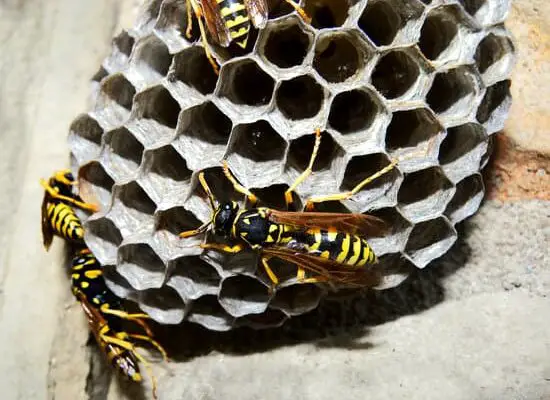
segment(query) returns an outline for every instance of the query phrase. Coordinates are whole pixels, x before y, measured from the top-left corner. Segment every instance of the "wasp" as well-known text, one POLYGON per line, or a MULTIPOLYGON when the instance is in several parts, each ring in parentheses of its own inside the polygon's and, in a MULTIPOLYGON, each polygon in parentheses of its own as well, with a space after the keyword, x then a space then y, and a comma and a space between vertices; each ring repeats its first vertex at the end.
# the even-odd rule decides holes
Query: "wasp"
MULTIPOLYGON (((203 19, 209 32, 216 43, 223 47, 228 47, 233 41, 244 50, 247 46, 251 25, 258 29, 262 29, 266 25, 268 18, 268 7, 267 0, 186 0, 187 20, 186 36, 190 39, 192 32, 192 13, 196 17, 199 27, 202 41, 206 55, 216 74, 219 72, 219 68, 211 52, 206 36, 206 30, 204 26, 203 19)), ((311 21, 303 9, 294 0, 283 0, 295 9, 307 24, 311 21)))
POLYGON ((61 170, 56 172, 48 181, 41 179, 40 183, 44 187, 45 191, 41 209, 41 222, 44 247, 48 250, 52 242, 54 234, 59 236, 70 242, 77 243, 82 243, 84 232, 81 222, 74 210, 73 206, 93 212, 98 211, 97 205, 83 202, 81 198, 73 193, 73 188, 76 184, 76 181, 69 170, 61 170))
POLYGON ((165 360, 167 360, 167 354, 161 345, 152 338, 152 333, 145 321, 150 316, 140 313, 130 314, 123 308, 121 299, 114 294, 105 284, 102 267, 89 249, 85 248, 78 251, 72 262, 72 290, 74 295, 80 303, 87 318, 89 326, 100 348, 108 360, 121 375, 133 382, 141 382, 142 378, 138 362, 142 363, 148 371, 152 384, 153 397, 156 398, 156 380, 149 362, 137 351, 138 346, 133 343, 137 340, 148 342, 156 348, 165 360), (123 320, 133 321, 143 329, 145 334, 135 334, 124 331, 122 325, 123 320))
MULTIPOLYGON (((198 228, 180 233, 181 238, 194 236, 210 230, 214 235, 238 242, 234 245, 204 242, 199 246, 205 249, 212 249, 228 253, 237 253, 248 247, 259 252, 262 266, 272 283, 272 289, 279 283, 279 279, 269 265, 270 259, 277 258, 297 266, 297 273, 296 277, 299 282, 322 282, 335 283, 355 287, 366 287, 375 286, 381 278, 374 268, 365 268, 379 261, 364 237, 383 234, 387 229, 386 222, 373 216, 355 213, 337 213, 313 212, 314 205, 321 202, 344 200, 351 197, 366 185, 394 168, 399 161, 393 160, 384 168, 360 182, 349 192, 311 198, 307 200, 304 212, 282 211, 264 207, 256 207, 258 198, 246 188, 242 186, 230 172, 226 161, 222 161, 224 174, 237 192, 245 195, 250 207, 240 208, 237 202, 228 202, 217 204, 202 172, 198 176, 199 181, 208 198, 212 211, 211 219, 198 228), (313 273, 314 276, 306 277, 306 272, 313 273)), ((315 142, 308 166, 284 194, 287 211, 294 208, 293 191, 311 174, 321 141, 321 133, 318 128, 315 133, 315 142)))

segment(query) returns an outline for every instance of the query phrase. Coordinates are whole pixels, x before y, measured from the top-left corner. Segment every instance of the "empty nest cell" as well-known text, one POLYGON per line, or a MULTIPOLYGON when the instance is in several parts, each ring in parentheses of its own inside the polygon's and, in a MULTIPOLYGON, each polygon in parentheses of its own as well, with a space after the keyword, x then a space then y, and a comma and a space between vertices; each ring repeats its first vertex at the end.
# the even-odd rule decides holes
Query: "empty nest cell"
POLYGON ((218 292, 221 279, 215 268, 197 256, 184 256, 171 261, 168 268, 171 272, 170 277, 167 282, 167 285, 175 289, 182 298, 186 300, 190 299, 195 300, 202 296, 207 295, 217 294, 218 292))
POLYGON ((330 126, 342 134, 347 134, 354 133, 368 129, 379 114, 383 107, 375 94, 365 89, 357 89, 340 93, 333 99, 330 110, 328 121, 330 126))
POLYGON ((113 38, 113 43, 114 47, 121 53, 128 57, 130 56, 132 49, 134 45, 135 39, 129 35, 127 31, 123 31, 113 38))
POLYGON ((233 138, 230 147, 230 152, 235 152, 248 159, 256 163, 268 161, 282 160, 284 156, 286 148, 286 142, 272 127, 266 120, 261 120, 250 124, 244 124, 235 126, 233 132, 233 138))
POLYGON ((260 188, 252 188, 251 191, 257 196, 260 201, 261 205, 264 206, 275 209, 284 210, 286 209, 286 205, 284 197, 285 192, 289 186, 285 184, 274 184, 266 187, 260 188))
POLYGON ((430 140, 440 133, 443 129, 433 114, 427 109, 419 108, 414 110, 397 111, 392 114, 392 118, 386 132, 386 149, 391 152, 402 148, 415 147, 419 144, 430 140))
MULTIPOLYGON (((303 172, 307 167, 309 163, 315 142, 315 135, 309 134, 300 137, 292 141, 290 144, 287 162, 289 166, 295 167, 298 171, 303 172)), ((315 162, 312 169, 315 172, 331 169, 332 162, 337 158, 343 156, 343 150, 334 140, 329 133, 323 132, 321 136, 321 142, 315 162)))
POLYGON ((118 267, 117 271, 137 290, 144 290, 152 288, 160 288, 164 280, 165 270, 165 265, 152 248, 147 243, 132 243, 121 246, 118 250, 118 267))
POLYGON ((342 26, 345 22, 348 16, 348 13, 350 6, 349 0, 307 0, 304 7, 306 14, 312 18, 311 25, 317 29, 332 28, 342 26))
POLYGON ((407 173, 398 193, 398 201, 400 210, 406 218, 412 221, 420 221, 441 213, 447 205, 452 195, 452 185, 439 167, 432 167, 408 174, 407 173))
MULTIPOLYGON (((221 112, 215 104, 210 101, 183 111, 181 119, 181 126, 178 130, 179 135, 191 137, 203 142, 215 145, 227 145, 232 127, 231 120, 221 112)), ((203 154, 195 154, 195 157, 203 157, 203 154)))
POLYGON ((400 214, 398 210, 394 207, 385 207, 367 213, 368 215, 379 218, 384 221, 387 228, 387 230, 382 230, 378 232, 370 232, 367 238, 369 243, 377 256, 381 256, 385 254, 399 252, 404 249, 410 229, 412 229, 412 224, 400 214))
POLYGON ((68 140, 73 154, 77 161, 81 164, 95 158, 99 154, 103 134, 103 130, 97 121, 87 114, 83 114, 73 121, 70 127, 68 140))
POLYGON ((145 214, 151 215, 155 212, 156 206, 155 204, 147 194, 140 186, 137 182, 133 181, 122 186, 118 186, 117 195, 116 195, 125 206, 132 209, 145 214))
POLYGON ((477 69, 483 74, 491 67, 508 55, 512 55, 514 50, 512 42, 508 37, 498 36, 493 33, 491 33, 483 38, 476 49, 475 58, 477 69))
POLYGON ((157 210, 156 217, 156 222, 155 229, 160 231, 161 230, 167 231, 175 235, 179 235, 181 232, 194 229, 201 225, 201 221, 197 219, 193 213, 187 210, 182 206, 178 206, 163 210, 157 210))
POLYGON ((485 129, 481 125, 474 123, 469 123, 448 129, 446 138, 444 140, 441 145, 439 155, 439 160, 442 166, 452 163, 464 156, 478 146, 486 141, 485 129))
MULTIPOLYGON (((102 81, 100 90, 105 99, 104 101, 104 105, 108 106, 109 101, 105 101, 107 99, 117 104, 121 107, 129 112, 132 107, 134 95, 136 94, 136 90, 130 82, 122 74, 118 73, 108 77, 102 81)), ((125 120, 128 114, 120 115, 121 122, 125 120)))
POLYGON ((487 129, 488 133, 492 133, 497 130, 500 129, 506 115, 506 112, 510 102, 510 80, 504 80, 493 85, 487 88, 486 92, 481 102, 477 112, 477 119, 480 123, 484 124, 492 118, 496 116, 495 127, 492 129, 487 129), (497 112, 502 109, 502 112, 497 112))
POLYGON ((459 67, 448 71, 439 73, 435 77, 431 87, 426 98, 427 103, 436 114, 442 114, 448 112, 456 107, 459 102, 463 103, 468 99, 473 96, 475 88, 475 83, 467 67, 459 67))
POLYGON ((262 33, 265 37, 263 46, 260 49, 260 54, 271 63, 280 68, 290 68, 302 64, 309 50, 313 36, 311 32, 304 30, 298 22, 296 18, 282 20, 280 23, 274 23, 267 26, 262 33))
POLYGON ((122 237, 121 233, 114 223, 109 219, 105 217, 94 219, 93 217, 86 222, 85 233, 86 244, 92 251, 101 264, 105 264, 114 263, 116 260, 117 249, 122 241, 122 237))
POLYGON ((350 34, 346 33, 332 33, 323 35, 318 38, 315 49, 315 54, 313 62, 313 66, 318 73, 329 83, 338 83, 343 82, 353 76, 364 67, 365 53, 367 52, 366 45, 350 34))
POLYGON ((459 0, 459 2, 464 8, 466 12, 472 16, 475 16, 480 9, 487 3, 487 0, 459 0))
POLYGON ((172 61, 172 58, 167 47, 160 39, 153 35, 152 35, 137 43, 134 53, 132 56, 132 62, 139 71, 141 78, 146 79, 150 81, 164 77, 167 73, 172 61))
POLYGON ((140 166, 144 149, 143 145, 125 128, 124 127, 108 132, 105 136, 105 148, 104 150, 109 161, 108 164, 112 172, 121 179, 129 176, 135 172, 140 166))
POLYGON ((187 320, 201 325, 211 330, 218 331, 227 331, 232 329, 235 318, 231 316, 222 308, 215 295, 207 295, 199 298, 192 303, 192 307, 188 316, 187 320))
POLYGON ((185 1, 163 1, 158 18, 156 19, 154 31, 168 44, 181 46, 182 39, 186 41, 195 42, 200 36, 200 32, 198 22, 196 18, 192 18, 191 38, 187 38, 186 33, 188 22, 186 7, 189 3, 185 1))
POLYGON ((383 46, 390 45, 395 39, 400 31, 405 27, 408 22, 421 16, 422 12, 422 8, 415 1, 401 0, 377 0, 371 1, 369 0, 358 22, 359 27, 374 44, 378 46, 383 46))
POLYGON ((480 174, 474 174, 460 181, 456 186, 456 192, 445 211, 445 215, 455 224, 462 221, 476 212, 484 196, 484 187, 482 177, 480 174))
POLYGON ((239 326, 244 326, 249 327, 255 329, 262 329, 273 328, 282 326, 284 322, 289 318, 284 312, 274 309, 267 309, 264 313, 260 314, 254 314, 242 317, 237 320, 236 323, 239 326))
POLYGON ((297 283, 277 290, 275 297, 270 304, 270 308, 278 309, 290 316, 299 315, 312 310, 317 307, 323 293, 322 289, 312 284, 301 284, 297 283))
POLYGON ((261 106, 269 104, 272 98, 275 84, 273 78, 262 69, 253 60, 243 60, 224 64, 220 77, 222 84, 219 91, 219 95, 227 98, 234 104, 253 106, 261 106))
POLYGON ((100 204, 102 209, 104 209, 111 203, 111 192, 114 181, 105 170, 101 164, 95 160, 84 165, 80 168, 78 173, 79 189, 79 194, 84 200, 84 201, 96 204, 100 204))
POLYGON ((456 239, 456 231, 443 216, 435 219, 416 224, 411 233, 408 240, 405 251, 413 263, 420 268, 424 268, 429 262, 445 253, 452 245, 456 239))
POLYGON ((436 60, 451 44, 457 35, 458 31, 458 26, 460 22, 458 16, 460 12, 456 6, 443 6, 431 10, 426 19, 422 27, 418 45, 423 54, 430 60, 436 60))
POLYGON ((185 315, 186 305, 178 295, 175 290, 168 286, 163 286, 165 287, 148 289, 139 294, 139 304, 140 308, 156 321, 162 324, 178 324, 182 322, 185 315))
POLYGON ((420 68, 417 60, 413 58, 409 52, 402 50, 395 50, 387 53, 380 58, 377 63, 371 76, 371 81, 374 87, 387 99, 395 99, 405 94, 414 84, 417 80, 420 74, 420 68))
POLYGON ((277 106, 285 117, 291 120, 295 120, 311 118, 317 115, 321 111, 325 95, 323 89, 312 76, 304 75, 282 82, 276 93, 277 106))
POLYGON ((212 94, 216 86, 218 76, 215 73, 207 58, 203 47, 194 46, 177 53, 174 57, 174 63, 170 75, 170 79, 180 81, 204 95, 212 94))
POLYGON ((159 124, 172 129, 176 128, 180 111, 180 107, 176 100, 171 95, 165 87, 158 85, 136 95, 136 102, 137 118, 142 119, 148 119, 153 120, 159 124))
POLYGON ((223 308, 231 315, 235 317, 239 317, 250 314, 259 314, 266 310, 270 297, 267 287, 256 278, 244 275, 237 275, 226 278, 223 282, 219 295, 219 301, 223 308))

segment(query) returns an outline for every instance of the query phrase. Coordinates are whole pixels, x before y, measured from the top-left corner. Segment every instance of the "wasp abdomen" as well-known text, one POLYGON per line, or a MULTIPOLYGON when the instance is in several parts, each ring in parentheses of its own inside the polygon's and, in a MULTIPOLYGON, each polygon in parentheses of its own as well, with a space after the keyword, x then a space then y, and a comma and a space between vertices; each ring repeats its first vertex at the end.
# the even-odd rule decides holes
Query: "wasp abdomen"
POLYGON ((80 220, 76 215, 72 207, 61 202, 49 202, 47 205, 47 216, 50 223, 51 227, 56 234, 68 240, 78 242, 83 240, 84 231, 80 220))
POLYGON ((224 22, 229 31, 231 37, 240 47, 245 48, 247 44, 250 27, 250 18, 243 0, 217 0, 221 15, 224 22))

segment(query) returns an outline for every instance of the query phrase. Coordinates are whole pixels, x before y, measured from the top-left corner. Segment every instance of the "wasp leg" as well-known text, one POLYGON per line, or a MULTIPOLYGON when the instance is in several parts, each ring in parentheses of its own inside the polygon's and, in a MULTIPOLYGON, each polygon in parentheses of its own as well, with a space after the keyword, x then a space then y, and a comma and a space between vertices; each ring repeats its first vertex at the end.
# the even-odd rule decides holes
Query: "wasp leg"
POLYGON ((268 262, 269 261, 271 257, 262 257, 261 260, 262 265, 265 271, 272 283, 272 284, 269 289, 269 293, 272 294, 279 283, 279 280, 277 276, 273 271, 269 265, 268 262))
POLYGON ((234 190, 246 196, 249 202, 251 207, 253 207, 258 203, 258 198, 246 188, 239 183, 237 181, 230 171, 226 160, 222 160, 222 165, 224 174, 228 180, 233 184, 234 190))
POLYGON ((152 390, 154 399, 157 399, 157 381, 152 369, 151 365, 141 354, 136 351, 137 347, 130 342, 125 340, 107 335, 102 334, 101 339, 107 343, 113 344, 125 349, 131 352, 143 365, 147 369, 148 373, 151 378, 152 386, 152 390))
POLYGON ((192 7, 195 8, 190 4, 191 0, 186 0, 186 8, 187 20, 186 37, 191 40, 192 34, 192 7))
POLYGON ((199 246, 204 249, 213 249, 228 253, 238 253, 242 251, 243 250, 243 246, 239 244, 234 246, 230 246, 221 244, 213 243, 204 243, 199 246))
POLYGON ((311 211, 314 207, 314 204, 317 203, 329 201, 338 201, 347 200, 361 190, 365 186, 381 176, 393 170, 398 163, 398 160, 392 160, 388 165, 379 171, 368 177, 362 181, 357 185, 350 191, 342 193, 335 194, 323 196, 313 197, 307 200, 305 208, 307 211, 311 211))
POLYGON ((147 335, 153 336, 153 334, 149 327, 142 319, 150 319, 149 315, 141 313, 131 314, 124 311, 119 310, 115 310, 103 307, 101 309, 102 313, 116 316, 122 319, 125 319, 136 323, 143 328, 147 335))
POLYGON ((329 282, 329 278, 324 276, 318 276, 316 277, 305 278, 301 279, 297 278, 300 283, 324 283, 329 282))
POLYGON ((51 197, 74 205, 82 209, 88 210, 94 212, 99 211, 99 207, 94 204, 82 202, 70 197, 65 196, 61 195, 44 180, 40 180, 41 184, 51 197))
MULTIPOLYGON (((204 48, 206 57, 212 66, 216 75, 219 75, 219 68, 211 52, 210 47, 207 41, 207 37, 202 18, 203 16, 201 8, 197 5, 196 0, 187 0, 187 4, 191 3, 195 16, 196 16, 200 31, 201 36, 201 40, 204 48)), ((190 32, 190 24, 188 26, 186 34, 190 32)))
POLYGON ((129 337, 132 338, 148 342, 149 343, 156 348, 158 352, 162 355, 164 361, 166 362, 168 361, 168 357, 166 352, 164 348, 155 340, 150 337, 145 335, 133 334, 128 334, 129 337))
POLYGON ((298 3, 296 3, 292 0, 283 0, 295 9, 302 18, 307 24, 310 24, 312 20, 311 19, 306 13, 303 8, 300 7, 298 3))
POLYGON ((294 209, 294 204, 293 193, 296 188, 312 173, 312 168, 318 153, 321 141, 321 132, 318 127, 315 131, 315 141, 309 163, 307 167, 285 192, 285 202, 288 210, 294 209))

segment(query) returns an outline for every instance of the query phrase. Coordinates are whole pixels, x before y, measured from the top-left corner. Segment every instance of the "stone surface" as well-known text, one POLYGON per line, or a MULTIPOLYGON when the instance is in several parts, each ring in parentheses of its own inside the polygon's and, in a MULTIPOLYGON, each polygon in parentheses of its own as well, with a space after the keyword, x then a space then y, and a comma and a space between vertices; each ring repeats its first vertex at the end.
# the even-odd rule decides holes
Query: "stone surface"
MULTIPOLYGON (((545 399, 550 397, 550 376, 547 321, 549 284, 548 235, 549 201, 485 202, 478 215, 468 222, 462 239, 441 263, 372 301, 385 311, 366 315, 348 306, 345 313, 328 303, 319 314, 307 317, 281 330, 258 333, 248 332, 214 335, 189 324, 180 330, 159 328, 159 338, 171 338, 180 348, 171 347, 177 361, 154 368, 160 378, 160 399, 205 398, 280 398, 298 397, 317 399, 341 394, 365 398, 441 399, 444 393, 448 399, 545 399), (353 346, 354 342, 373 345, 353 346), (335 337, 318 339, 332 333, 335 337)), ((106 399, 109 379, 100 375, 108 370, 106 365, 93 358, 95 346, 87 346, 87 328, 68 292, 68 280, 63 271, 62 247, 58 241, 47 255, 40 244, 39 207, 43 193, 36 180, 67 164, 66 133, 71 120, 84 109, 90 92, 88 81, 107 52, 119 16, 132 21, 113 1, 51 0, 46 3, 32 0, 3 2, 0 6, 0 35, 4 50, 0 66, 0 184, 0 312, 0 381, 3 399, 106 399)), ((516 1, 508 26, 518 26, 518 21, 544 21, 550 18, 545 2, 516 1)), ((531 85, 515 94, 514 104, 532 104, 532 99, 548 105, 549 91, 539 90, 540 85, 531 85)), ((148 398, 150 392, 124 386, 121 391, 115 379, 107 398, 148 398)), ((514 32, 520 39, 518 50, 535 44, 540 36, 525 38, 514 32)), ((533 127, 548 139, 548 125, 539 118, 533 127)), ((517 132, 508 129, 507 134, 522 132, 519 118, 517 132)))

